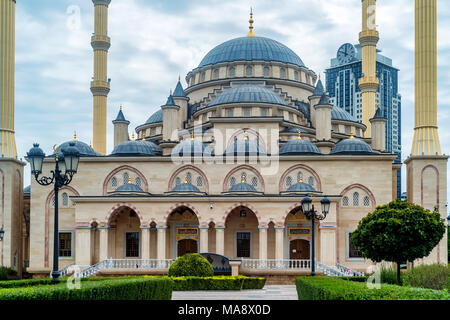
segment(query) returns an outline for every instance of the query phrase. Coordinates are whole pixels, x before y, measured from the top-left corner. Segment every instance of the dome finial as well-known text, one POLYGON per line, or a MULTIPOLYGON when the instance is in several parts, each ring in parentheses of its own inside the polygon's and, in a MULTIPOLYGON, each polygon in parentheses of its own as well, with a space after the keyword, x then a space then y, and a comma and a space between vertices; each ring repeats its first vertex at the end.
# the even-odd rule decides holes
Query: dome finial
POLYGON ((181 76, 179 74, 178 79, 179 83, 181 80, 181 76))
POLYGON ((173 94, 172 89, 170 89, 170 96, 173 94))
POLYGON ((194 131, 192 131, 191 135, 191 139, 193 142, 194 138, 194 131))
POLYGON ((131 177, 129 176, 128 180, 128 184, 129 184, 133 183, 131 181, 131 177))
POLYGON ((120 108, 121 112, 123 108, 121 104, 120 108))
POLYGON ((187 175, 186 173, 185 178, 184 184, 188 184, 188 180, 187 175))
POLYGON ((302 173, 301 175, 300 173, 299 178, 299 183, 303 183, 302 173))
POLYGON ((135 136, 133 131, 132 136, 132 141, 135 141, 135 136))
POLYGON ((301 137, 301 131, 299 127, 298 131, 298 135, 297 139, 299 140, 303 139, 301 137))
POLYGON ((246 183, 246 179, 244 174, 242 174, 241 179, 241 181, 243 184, 246 183))
POLYGON ((142 141, 146 141, 145 134, 143 134, 142 137, 142 141))
POLYGON ((248 139, 248 135, 246 130, 244 130, 244 140, 247 141, 248 139))
POLYGON ((73 141, 77 141, 77 138, 76 131, 74 131, 73 141))
POLYGON ((354 139, 354 134, 353 129, 350 133, 350 139, 354 139))
POLYGON ((252 8, 251 6, 250 14, 249 27, 249 31, 247 35, 247 37, 253 37, 256 35, 253 32, 253 21, 254 23, 253 17, 252 8))

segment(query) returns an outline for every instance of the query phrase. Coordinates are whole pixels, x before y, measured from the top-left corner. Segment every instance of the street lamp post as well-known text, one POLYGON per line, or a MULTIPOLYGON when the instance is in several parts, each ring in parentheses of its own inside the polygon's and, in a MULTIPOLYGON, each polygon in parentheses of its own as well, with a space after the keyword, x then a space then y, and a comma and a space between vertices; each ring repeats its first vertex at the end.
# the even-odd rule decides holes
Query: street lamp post
POLYGON ((52 283, 55 284, 59 283, 59 276, 60 276, 58 264, 59 256, 58 248, 59 240, 58 217, 58 193, 60 188, 67 185, 71 182, 74 175, 77 172, 79 160, 79 153, 75 146, 75 142, 70 142, 68 147, 63 150, 58 154, 60 148, 54 148, 55 152, 55 170, 51 171, 51 176, 46 176, 38 177, 42 172, 43 161, 45 157, 45 153, 39 148, 39 144, 34 144, 33 146, 27 154, 27 161, 29 161, 31 168, 31 172, 34 176, 38 184, 45 186, 54 184, 55 209, 54 212, 54 247, 52 279, 52 283))
POLYGON ((320 215, 316 210, 315 212, 314 204, 312 204, 312 199, 308 195, 301 200, 302 210, 308 220, 311 220, 312 232, 311 234, 312 238, 311 263, 311 276, 315 276, 315 219, 321 220, 325 219, 329 211, 330 204, 330 200, 326 197, 322 198, 321 202, 322 212, 320 215))

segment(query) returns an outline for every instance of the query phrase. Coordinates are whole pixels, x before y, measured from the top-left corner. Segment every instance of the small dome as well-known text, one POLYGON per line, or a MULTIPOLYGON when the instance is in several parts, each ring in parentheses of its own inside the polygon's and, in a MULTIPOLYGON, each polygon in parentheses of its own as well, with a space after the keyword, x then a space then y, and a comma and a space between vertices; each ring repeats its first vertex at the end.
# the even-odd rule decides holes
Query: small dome
POLYGON ((315 144, 308 140, 298 139, 297 139, 289 141, 280 148, 279 155, 312 155, 321 154, 320 150, 319 150, 315 144))
MULTIPOLYGON (((70 147, 74 147, 79 152, 79 156, 82 157, 101 156, 101 154, 97 153, 94 149, 85 143, 77 140, 73 140, 71 141, 67 141, 60 145, 60 149, 63 154, 64 150, 69 148, 70 147), (74 146, 70 146, 71 142, 72 143, 76 144, 74 146)), ((52 156, 54 157, 54 153, 52 156)))
POLYGON ((175 186, 171 191, 171 193, 201 193, 201 191, 195 186, 190 183, 183 183, 175 186))
POLYGON ((110 156, 154 156, 163 154, 161 148, 154 143, 149 141, 142 141, 127 141, 120 144, 116 146, 110 156))
POLYGON ((157 110, 152 116, 149 117, 145 123, 145 124, 149 124, 162 123, 163 119, 163 114, 162 109, 157 110))
POLYGON ((339 107, 333 105, 332 109, 331 110, 331 119, 334 120, 349 121, 353 122, 357 122, 357 120, 349 113, 343 109, 339 107))
POLYGON ((362 154, 360 155, 369 154, 376 154, 373 150, 367 143, 360 139, 354 138, 350 138, 348 139, 344 139, 337 143, 335 147, 331 150, 330 154, 353 155, 357 155, 362 154))
POLYGON ((116 189, 114 192, 144 192, 140 187, 135 184, 130 183, 126 183, 116 189))
POLYGON ((241 61, 273 61, 292 64, 301 67, 305 66, 303 62, 297 54, 287 47, 279 42, 268 38, 255 36, 253 37, 242 37, 233 39, 225 42, 215 47, 203 58, 198 67, 200 68, 207 65, 212 65, 224 62, 241 61))
POLYGON ((314 192, 316 191, 311 185, 300 181, 295 184, 290 186, 287 190, 287 192, 298 193, 310 192, 314 192))
POLYGON ((172 156, 177 156, 181 157, 186 156, 208 156, 212 154, 211 148, 207 147, 203 142, 193 139, 195 140, 189 139, 187 139, 182 141, 175 146, 172 151, 172 156))
POLYGON ((229 190, 228 192, 234 192, 239 193, 244 192, 254 192, 252 193, 258 192, 253 186, 247 183, 243 182, 241 182, 241 183, 233 185, 229 190))
POLYGON ((265 103, 272 104, 288 106, 283 98, 280 95, 269 89, 258 85, 244 84, 228 89, 221 93, 208 104, 208 107, 218 105, 237 103, 265 103))
POLYGON ((258 140, 236 140, 234 143, 227 148, 224 154, 227 156, 252 156, 267 155, 266 151, 262 145, 260 144, 258 140))

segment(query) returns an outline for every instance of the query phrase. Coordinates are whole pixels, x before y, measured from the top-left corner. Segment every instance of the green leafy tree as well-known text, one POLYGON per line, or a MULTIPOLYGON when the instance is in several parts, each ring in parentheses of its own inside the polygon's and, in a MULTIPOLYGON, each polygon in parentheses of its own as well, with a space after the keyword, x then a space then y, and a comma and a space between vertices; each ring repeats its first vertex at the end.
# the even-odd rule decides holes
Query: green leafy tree
POLYGON ((363 256, 376 262, 389 261, 397 263, 397 283, 400 284, 400 264, 404 261, 412 261, 429 255, 432 250, 439 242, 442 238, 445 232, 445 226, 444 221, 436 210, 432 212, 419 206, 404 201, 396 200, 385 205, 377 207, 375 211, 369 214, 360 221, 357 229, 352 233, 350 241, 361 251, 363 256))

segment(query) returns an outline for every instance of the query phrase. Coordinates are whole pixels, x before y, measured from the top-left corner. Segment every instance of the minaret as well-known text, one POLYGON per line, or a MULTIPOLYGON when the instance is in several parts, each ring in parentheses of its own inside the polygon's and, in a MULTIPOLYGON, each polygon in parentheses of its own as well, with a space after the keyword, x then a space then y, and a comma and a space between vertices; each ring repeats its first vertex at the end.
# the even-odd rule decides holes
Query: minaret
POLYGON ((103 155, 106 155, 107 139, 107 96, 110 90, 110 84, 107 75, 107 65, 108 51, 110 47, 110 38, 107 36, 108 32, 108 6, 112 0, 92 0, 95 7, 95 17, 94 21, 95 27, 95 32, 91 39, 91 44, 94 51, 94 75, 91 84, 91 91, 93 95, 93 147, 95 151, 103 155))
POLYGON ((441 155, 441 149, 438 135, 437 124, 437 42, 436 0, 416 0, 415 3, 415 109, 415 123, 414 134, 411 155, 441 155))
POLYGON ((376 93, 380 82, 376 76, 376 46, 379 39, 379 35, 376 29, 376 0, 362 0, 362 30, 359 35, 359 40, 362 51, 362 69, 363 77, 359 79, 359 86, 361 91, 362 101, 362 122, 367 128, 364 134, 366 138, 371 138, 371 125, 369 120, 374 116, 376 109, 376 93))
MULTIPOLYGON (((128 127, 130 123, 125 117, 122 110, 122 106, 120 106, 120 109, 117 116, 115 120, 112 121, 112 122, 114 126, 114 147, 115 147, 120 144, 129 140, 128 127)), ((145 137, 145 135, 143 132, 143 137, 145 137)))
POLYGON ((16 0, 1 0, 1 48, 0 53, 1 87, 0 98, 1 110, 0 117, 1 153, 1 157, 12 158, 17 158, 17 152, 14 131, 14 111, 15 57, 15 10, 16 0))
MULTIPOLYGON (((407 198, 408 202, 416 204, 432 211, 437 210, 445 221, 447 214, 447 166, 448 156, 441 154, 438 136, 437 117, 436 85, 437 81, 436 74, 437 69, 436 64, 436 45, 437 25, 436 10, 437 0, 415 0, 415 123, 413 143, 410 157, 404 161, 407 166, 407 198)), ((421 259, 418 263, 448 263, 447 256, 448 252, 447 245, 447 231, 443 238, 427 258, 421 259)))

